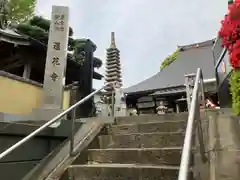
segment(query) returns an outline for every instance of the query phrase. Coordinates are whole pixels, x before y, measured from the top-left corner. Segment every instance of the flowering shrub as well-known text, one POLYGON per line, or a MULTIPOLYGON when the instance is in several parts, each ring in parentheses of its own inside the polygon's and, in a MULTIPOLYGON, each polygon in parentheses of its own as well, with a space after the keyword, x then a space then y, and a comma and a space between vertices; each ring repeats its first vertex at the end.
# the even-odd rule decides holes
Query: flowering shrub
POLYGON ((230 63, 235 70, 237 70, 240 66, 240 39, 236 41, 232 48, 232 50, 230 54, 230 63))
POLYGON ((232 96, 232 108, 236 115, 240 115, 240 0, 234 0, 236 1, 230 3, 228 7, 228 13, 221 22, 221 28, 219 32, 219 35, 222 39, 222 45, 227 48, 229 55, 230 59, 230 63, 234 70, 230 78, 230 84, 231 88, 230 88, 232 96))
POLYGON ((240 51, 240 41, 239 43, 240 37, 240 0, 238 0, 233 3, 234 4, 229 5, 228 11, 229 11, 227 15, 226 14, 224 20, 221 21, 222 26, 219 32, 219 35, 222 39, 222 45, 226 47, 230 56, 230 63, 235 70, 239 68, 240 66, 240 62, 239 64, 240 59, 240 55, 239 57, 240 51))

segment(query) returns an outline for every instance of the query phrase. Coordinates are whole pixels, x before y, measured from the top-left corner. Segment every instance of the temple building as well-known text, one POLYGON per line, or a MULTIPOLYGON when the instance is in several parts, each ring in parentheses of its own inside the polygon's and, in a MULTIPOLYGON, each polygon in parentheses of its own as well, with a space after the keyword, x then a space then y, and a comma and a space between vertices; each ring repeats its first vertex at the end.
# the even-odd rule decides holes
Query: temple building
MULTIPOLYGON (((1 101, 0 106, 0 113, 17 114, 27 114, 31 113, 32 109, 40 107, 41 101, 41 95, 43 88, 43 84, 45 67, 47 47, 46 45, 28 36, 21 34, 14 29, 8 29, 10 28, 2 29, 0 27, 0 84, 1 82, 0 97, 1 101)), ((86 72, 81 64, 74 60, 74 55, 68 54, 67 60, 66 75, 64 91, 64 100, 63 105, 65 109, 75 102, 71 97, 71 90, 73 82, 82 82, 86 76, 86 72)), ((103 76, 93 70, 93 79, 101 80, 103 76)), ((84 87, 83 82, 78 89, 79 93, 83 93, 84 87)), ((88 56, 87 51, 85 56, 88 56)))
MULTIPOLYGON (((40 42, 27 36, 21 35, 17 32, 11 29, 0 29, 0 53, 1 57, 0 66, 0 71, 4 71, 12 74, 43 84, 46 56, 46 52, 47 46, 40 42)), ((75 81, 81 81, 80 76, 76 76, 81 69, 81 64, 73 60, 72 54, 68 54, 67 60, 66 77, 66 85, 72 84, 75 81)), ((102 76, 98 73, 94 71, 93 74, 93 78, 96 79, 101 80, 102 76)))
POLYGON ((141 114, 145 114, 156 113, 156 109, 160 104, 160 103, 167 107, 169 112, 182 112, 187 111, 186 93, 185 82, 185 75, 188 74, 196 73, 197 68, 201 68, 203 72, 205 88, 206 97, 210 99, 215 102, 218 102, 216 83, 215 73, 214 66, 214 60, 213 56, 212 49, 215 39, 207 41, 178 47, 180 51, 175 61, 170 64, 170 65, 154 75, 154 76, 128 88, 124 89, 124 93, 126 94, 126 101, 128 109, 131 108, 137 109, 141 114))
MULTIPOLYGON (((121 88, 122 84, 121 66, 120 61, 120 52, 118 48, 116 47, 115 36, 113 31, 111 34, 111 42, 110 46, 107 50, 107 55, 106 64, 105 69, 106 67, 105 78, 105 82, 108 83, 116 82, 121 88)), ((107 86, 105 89, 106 93, 105 93, 107 97, 110 97, 112 93, 112 89, 113 90, 111 86, 107 86)))

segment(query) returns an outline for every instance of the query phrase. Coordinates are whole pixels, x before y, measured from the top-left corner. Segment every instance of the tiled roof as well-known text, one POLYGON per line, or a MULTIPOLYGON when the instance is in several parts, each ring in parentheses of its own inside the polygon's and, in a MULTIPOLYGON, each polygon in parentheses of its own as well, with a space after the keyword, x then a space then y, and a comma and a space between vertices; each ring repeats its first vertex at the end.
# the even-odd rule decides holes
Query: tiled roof
POLYGON ((154 95, 162 95, 175 94, 179 93, 186 92, 186 90, 185 86, 179 86, 181 87, 177 87, 162 89, 157 91, 150 95, 156 96, 154 95))
POLYGON ((0 29, 0 33, 8 35, 14 37, 23 38, 27 39, 28 38, 15 32, 14 30, 10 29, 0 29))
MULTIPOLYGON (((12 43, 20 45, 25 45, 29 46, 33 45, 44 49, 46 52, 47 48, 47 45, 44 44, 37 40, 22 34, 16 32, 14 29, 7 28, 5 29, 0 29, 0 40, 4 41, 8 43, 12 43)), ((74 65, 78 70, 79 68, 79 66, 75 61, 71 60, 72 55, 73 54, 68 52, 67 61, 68 59, 67 66, 69 67, 73 67, 74 65)), ((100 80, 104 77, 99 73, 94 70, 93 73, 93 79, 100 80)), ((69 70, 67 67, 66 74, 69 75, 69 73, 71 73, 71 76, 73 77, 77 76, 76 75, 69 71, 69 70)), ((96 48, 96 46, 93 42, 93 47, 96 48)), ((71 69, 75 74, 77 72, 72 70, 74 69, 71 69)), ((81 39, 82 41, 86 41, 85 39, 81 39)))
POLYGON ((15 44, 22 45, 30 45, 30 42, 28 37, 26 36, 24 36, 16 32, 12 29, 8 29, 9 28, 5 29, 0 29, 0 41, 2 41, 15 44))
POLYGON ((156 91, 165 88, 183 86, 184 84, 184 75, 191 73, 196 73, 197 68, 201 68, 203 72, 204 79, 215 78, 214 62, 213 58, 212 47, 215 40, 211 40, 203 42, 185 46, 178 46, 181 50, 178 55, 176 61, 171 64, 167 67, 153 76, 139 83, 128 88, 124 89, 124 92, 128 94, 140 92, 152 91, 156 91))

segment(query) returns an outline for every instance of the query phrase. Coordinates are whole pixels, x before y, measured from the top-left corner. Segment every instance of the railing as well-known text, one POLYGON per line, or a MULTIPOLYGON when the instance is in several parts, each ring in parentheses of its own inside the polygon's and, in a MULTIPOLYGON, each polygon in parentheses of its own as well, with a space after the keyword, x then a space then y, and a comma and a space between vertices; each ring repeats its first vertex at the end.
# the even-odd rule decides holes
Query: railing
POLYGON ((106 87, 106 86, 111 85, 114 87, 114 84, 112 83, 107 83, 102 87, 95 91, 90 94, 73 105, 55 117, 37 129, 21 140, 6 150, 0 154, 0 160, 2 159, 16 149, 24 144, 30 140, 35 136, 56 122, 60 120, 70 112, 73 112, 71 120, 72 122, 72 127, 70 141, 70 155, 74 155, 75 154, 74 149, 74 137, 75 119, 75 112, 77 107, 85 102, 91 98, 100 91, 106 87))
POLYGON ((185 76, 186 80, 186 87, 188 104, 188 108, 189 114, 188 118, 186 131, 182 153, 180 168, 178 179, 179 180, 188 180, 189 171, 190 167, 191 156, 192 144, 193 133, 195 129, 195 125, 197 126, 198 136, 200 146, 200 150, 201 158, 204 163, 208 160, 205 154, 205 150, 203 138, 202 128, 200 114, 200 108, 201 102, 205 107, 204 86, 202 71, 199 67, 196 74, 192 74, 188 75, 185 76))

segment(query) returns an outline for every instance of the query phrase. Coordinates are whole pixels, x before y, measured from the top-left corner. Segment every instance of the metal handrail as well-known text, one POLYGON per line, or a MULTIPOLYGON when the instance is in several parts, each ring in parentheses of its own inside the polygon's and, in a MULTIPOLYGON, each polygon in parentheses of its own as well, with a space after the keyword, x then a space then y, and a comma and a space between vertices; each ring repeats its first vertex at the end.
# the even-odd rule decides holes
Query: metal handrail
MULTIPOLYGON (((88 100, 96 94, 107 86, 109 85, 113 85, 114 88, 114 83, 106 83, 105 85, 100 88, 96 90, 79 101, 67 109, 63 111, 63 112, 56 116, 52 119, 37 129, 21 140, 16 143, 0 154, 0 160, 2 159, 16 149, 24 144, 30 140, 35 136, 59 120, 70 112, 75 110, 78 106, 82 104, 88 100)), ((74 135, 73 133, 74 129, 74 125, 72 127, 72 132, 70 140, 70 155, 73 154, 73 147, 74 135)), ((73 116, 72 119, 72 123, 74 124, 75 118, 75 116, 73 116)))
MULTIPOLYGON (((205 163, 207 159, 205 155, 205 149, 203 139, 202 129, 201 125, 200 114, 200 106, 199 95, 199 91, 201 92, 201 96, 203 101, 205 100, 204 93, 204 85, 202 71, 199 67, 196 74, 195 81, 190 104, 189 113, 187 124, 186 132, 184 142, 181 159, 180 169, 179 173, 178 180, 188 180, 190 160, 191 160, 191 152, 192 144, 193 132, 195 128, 195 119, 196 119, 198 127, 198 135, 200 146, 200 151, 202 159, 205 163)), ((205 106, 205 101, 204 104, 205 106)))

